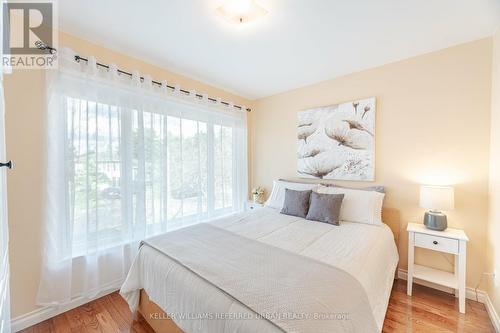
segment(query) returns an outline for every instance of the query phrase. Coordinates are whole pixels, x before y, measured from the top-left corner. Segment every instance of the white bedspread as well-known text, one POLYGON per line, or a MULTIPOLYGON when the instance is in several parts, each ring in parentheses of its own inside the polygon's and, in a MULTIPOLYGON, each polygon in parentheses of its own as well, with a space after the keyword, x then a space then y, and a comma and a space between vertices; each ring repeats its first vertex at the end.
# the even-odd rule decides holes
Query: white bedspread
MULTIPOLYGON (((245 237, 253 239, 303 255, 343 269, 358 279, 367 294, 374 317, 380 330, 383 324, 398 258, 397 250, 390 229, 386 225, 378 226, 355 223, 342 223, 339 227, 280 214, 275 209, 265 208, 252 213, 232 216, 212 222, 214 225, 245 237)), ((186 332, 276 332, 277 328, 265 320, 256 318, 241 304, 159 252, 147 246, 143 246, 138 255, 120 292, 134 311, 137 306, 140 288, 145 290, 153 301, 170 314, 174 314, 173 321, 186 332)))

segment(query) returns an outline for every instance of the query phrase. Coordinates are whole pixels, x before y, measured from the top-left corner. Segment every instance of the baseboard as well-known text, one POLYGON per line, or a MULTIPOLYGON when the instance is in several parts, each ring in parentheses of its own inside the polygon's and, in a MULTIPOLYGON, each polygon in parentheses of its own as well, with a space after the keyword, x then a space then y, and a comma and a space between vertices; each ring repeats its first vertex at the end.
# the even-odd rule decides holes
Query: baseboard
POLYGON ((75 308, 99 298, 114 292, 119 289, 114 289, 112 290, 108 290, 105 292, 100 293, 94 297, 90 298, 86 297, 79 297, 64 305, 60 306, 44 306, 39 308, 35 310, 12 319, 11 322, 11 329, 13 333, 17 332, 39 323, 75 308))
POLYGON ((487 295, 484 303, 492 323, 497 333, 500 333, 500 318, 493 305, 488 295, 487 295))

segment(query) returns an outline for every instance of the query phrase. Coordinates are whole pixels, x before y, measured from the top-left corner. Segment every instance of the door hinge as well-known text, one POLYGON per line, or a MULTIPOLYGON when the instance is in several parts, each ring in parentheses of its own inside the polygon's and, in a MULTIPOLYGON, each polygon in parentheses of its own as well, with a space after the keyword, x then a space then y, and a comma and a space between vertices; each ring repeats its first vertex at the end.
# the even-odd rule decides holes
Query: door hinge
POLYGON ((8 162, 4 163, 0 163, 0 167, 7 167, 8 169, 12 169, 14 168, 14 164, 10 159, 8 162))

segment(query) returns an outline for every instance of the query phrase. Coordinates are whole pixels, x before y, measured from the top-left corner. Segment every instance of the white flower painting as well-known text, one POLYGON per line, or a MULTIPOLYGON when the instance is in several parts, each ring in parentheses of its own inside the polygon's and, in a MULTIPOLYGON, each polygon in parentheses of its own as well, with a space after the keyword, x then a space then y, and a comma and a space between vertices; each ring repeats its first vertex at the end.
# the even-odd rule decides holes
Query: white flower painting
POLYGON ((375 117, 375 97, 366 99, 303 111, 298 113, 298 155, 297 171, 300 177, 326 179, 374 181, 375 117))

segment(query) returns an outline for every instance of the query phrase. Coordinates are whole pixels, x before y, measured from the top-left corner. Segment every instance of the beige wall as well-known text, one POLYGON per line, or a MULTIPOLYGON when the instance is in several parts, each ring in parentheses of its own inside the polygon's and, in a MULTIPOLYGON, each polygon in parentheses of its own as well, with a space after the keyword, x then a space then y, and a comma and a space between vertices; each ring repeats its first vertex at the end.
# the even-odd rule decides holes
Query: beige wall
MULTIPOLYGON (((38 285, 41 260, 41 233, 43 192, 42 185, 44 177, 43 162, 44 152, 44 87, 44 72, 40 70, 31 70, 27 71, 17 71, 5 77, 6 121, 7 156, 16 163, 16 168, 8 174, 8 200, 10 239, 11 287, 12 317, 16 317, 36 309, 35 301, 38 285)), ((178 84, 188 89, 192 89, 251 107, 251 102, 245 99, 227 92, 118 53, 80 39, 64 34, 60 34, 59 45, 72 48, 83 56, 94 55, 104 63, 115 62, 119 68, 136 69, 145 74, 149 74, 156 79, 165 79, 172 84, 178 84)))
MULTIPOLYGON (((500 31, 498 31, 494 37, 493 55, 492 82, 491 129, 491 134, 490 149, 491 153, 490 160, 490 186, 489 190, 490 196, 490 201, 487 248, 489 267, 488 271, 493 272, 496 268, 497 280, 500 284, 500 188, 500 31)), ((488 278, 488 292, 490 297, 497 312, 500 313, 500 285, 495 286, 492 279, 488 278)))
MULTIPOLYGON (((424 210, 418 207, 419 184, 449 184, 456 187, 456 209, 448 214, 450 226, 463 228, 469 236, 467 286, 475 286, 485 268, 486 231, 488 216, 488 181, 492 39, 488 38, 320 83, 256 101, 254 115, 254 147, 253 170, 254 186, 261 185, 271 190, 273 178, 296 178, 296 126, 297 112, 304 109, 373 96, 377 97, 376 150, 376 183, 385 185, 387 190, 386 206, 400 209, 403 233, 400 246, 400 267, 407 268, 407 242, 406 223, 414 221, 421 222, 424 210)), ((418 250, 416 260, 449 270, 453 269, 451 258, 418 250)), ((352 183, 361 187, 367 183, 352 183)))

